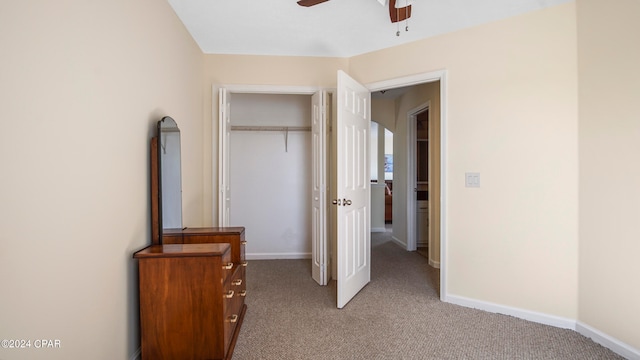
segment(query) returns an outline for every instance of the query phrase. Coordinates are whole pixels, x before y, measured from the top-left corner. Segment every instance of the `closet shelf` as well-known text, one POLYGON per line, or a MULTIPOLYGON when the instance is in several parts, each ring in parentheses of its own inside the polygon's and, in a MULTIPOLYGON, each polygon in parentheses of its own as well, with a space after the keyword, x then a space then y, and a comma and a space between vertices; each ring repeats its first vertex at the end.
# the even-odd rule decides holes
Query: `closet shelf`
POLYGON ((311 126, 250 126, 243 126, 237 125, 235 126, 231 126, 230 131, 273 131, 284 132, 285 136, 285 151, 288 152, 288 136, 289 132, 294 131, 311 131, 311 126))
POLYGON ((252 126, 243 126, 237 125, 235 126, 231 126, 231 131, 278 131, 282 132, 293 131, 311 131, 311 126, 252 126))

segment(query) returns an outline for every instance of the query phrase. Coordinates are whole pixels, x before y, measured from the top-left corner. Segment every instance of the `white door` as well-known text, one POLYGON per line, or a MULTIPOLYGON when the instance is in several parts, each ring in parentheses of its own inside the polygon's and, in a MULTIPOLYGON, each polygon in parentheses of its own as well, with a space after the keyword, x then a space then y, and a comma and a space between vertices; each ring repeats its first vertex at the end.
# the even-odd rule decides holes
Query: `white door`
POLYGON ((327 161, 326 151, 327 147, 326 110, 327 98, 326 92, 322 91, 315 93, 312 97, 312 124, 311 128, 312 134, 312 277, 319 285, 327 285, 328 281, 327 256, 328 255, 327 234, 327 161))
POLYGON ((222 227, 229 226, 230 208, 230 190, 229 171, 230 127, 230 98, 231 94, 224 88, 219 89, 219 134, 218 145, 219 143, 218 174, 218 226, 222 227))
POLYGON ((367 88, 360 84, 343 72, 338 71, 336 136, 337 140, 337 199, 332 200, 337 207, 337 308, 343 308, 370 280, 370 180, 369 163, 370 149, 370 93, 367 88))

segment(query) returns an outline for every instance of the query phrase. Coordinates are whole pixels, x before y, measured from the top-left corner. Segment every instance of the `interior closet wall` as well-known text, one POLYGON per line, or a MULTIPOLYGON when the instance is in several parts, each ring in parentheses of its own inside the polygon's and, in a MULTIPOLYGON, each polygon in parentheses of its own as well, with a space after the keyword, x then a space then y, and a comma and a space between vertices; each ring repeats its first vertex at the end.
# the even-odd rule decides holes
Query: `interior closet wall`
POLYGON ((267 127, 309 127, 311 116, 311 97, 306 95, 248 94, 233 94, 230 112, 231 116, 230 167, 231 200, 230 225, 246 227, 248 242, 246 250, 248 259, 305 258, 311 255, 311 131, 266 131, 267 127), (261 131, 247 131, 233 130, 235 126, 258 126, 266 128, 261 131))

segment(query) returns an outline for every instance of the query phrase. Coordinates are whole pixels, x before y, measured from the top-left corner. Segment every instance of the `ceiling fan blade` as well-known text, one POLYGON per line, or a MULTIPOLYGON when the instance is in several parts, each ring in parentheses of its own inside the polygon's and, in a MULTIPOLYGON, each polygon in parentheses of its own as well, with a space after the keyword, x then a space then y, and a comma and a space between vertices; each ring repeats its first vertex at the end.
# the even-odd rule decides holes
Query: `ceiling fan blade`
POLYGON ((297 4, 301 6, 308 7, 316 5, 330 0, 300 0, 296 2, 298 3, 297 4))
POLYGON ((406 20, 411 16, 412 5, 408 1, 409 5, 404 7, 396 7, 396 0, 389 0, 389 10, 391 22, 393 23, 406 20))

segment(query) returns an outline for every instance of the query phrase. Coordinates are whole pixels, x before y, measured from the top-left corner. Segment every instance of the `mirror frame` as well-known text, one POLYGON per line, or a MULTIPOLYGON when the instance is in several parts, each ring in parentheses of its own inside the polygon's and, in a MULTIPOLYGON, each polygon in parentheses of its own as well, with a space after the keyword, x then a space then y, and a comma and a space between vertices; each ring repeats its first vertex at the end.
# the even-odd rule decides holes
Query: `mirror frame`
MULTIPOLYGON (((179 133, 179 129, 175 120, 169 116, 165 116, 157 122, 156 129, 156 136, 151 139, 151 195, 152 229, 152 244, 163 244, 163 212, 162 163, 162 149, 163 149, 161 136, 163 132, 163 123, 170 121, 174 123, 179 133)), ((180 196, 180 217, 182 212, 181 195, 180 196)), ((180 180, 180 195, 181 193, 181 179, 180 180)), ((178 166, 181 168, 181 162, 178 166)), ((180 178, 181 176, 181 169, 180 169, 180 178)), ((182 218, 179 222, 182 223, 182 218)))

